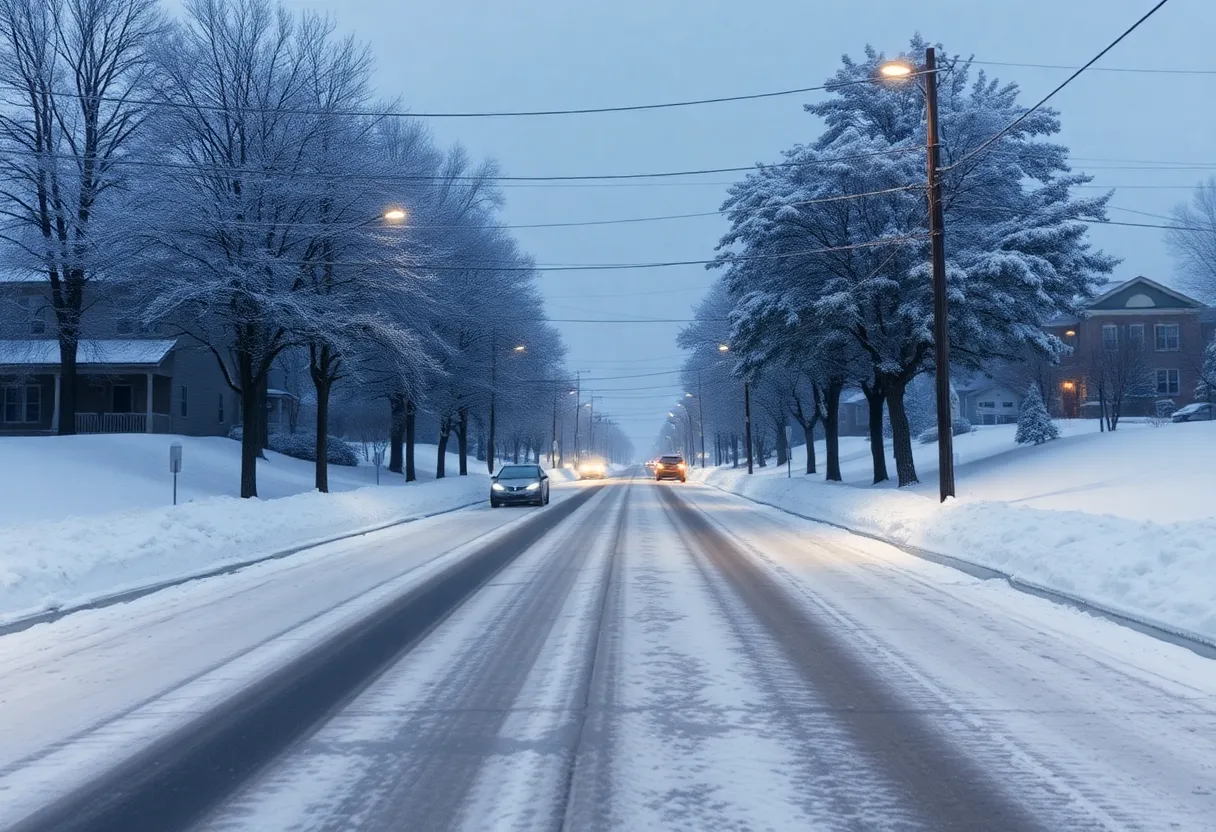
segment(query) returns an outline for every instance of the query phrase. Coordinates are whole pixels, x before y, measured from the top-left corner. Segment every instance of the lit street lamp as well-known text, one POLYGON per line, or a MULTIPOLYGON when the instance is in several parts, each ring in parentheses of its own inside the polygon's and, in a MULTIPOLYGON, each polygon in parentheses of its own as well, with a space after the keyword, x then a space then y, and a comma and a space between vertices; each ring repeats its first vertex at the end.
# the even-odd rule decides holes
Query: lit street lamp
MULTIPOLYGON (((747 454, 748 472, 749 476, 753 474, 753 454, 752 437, 750 413, 750 400, 749 381, 745 376, 744 381, 745 417, 745 438, 747 454)), ((719 352, 725 353, 730 350, 729 345, 723 343, 718 345, 719 352)))
POLYGON ((407 217, 407 212, 403 209, 391 209, 384 212, 383 219, 390 222, 403 222, 407 217))
POLYGON ((955 494, 949 366, 948 314, 944 240, 944 218, 941 193, 941 170, 938 117, 936 50, 931 47, 926 49, 924 67, 917 69, 902 61, 887 62, 878 69, 885 78, 903 79, 922 74, 925 80, 923 90, 926 101, 927 169, 933 293, 934 299, 934 334, 936 362, 936 397, 939 464, 939 489, 941 502, 955 494))

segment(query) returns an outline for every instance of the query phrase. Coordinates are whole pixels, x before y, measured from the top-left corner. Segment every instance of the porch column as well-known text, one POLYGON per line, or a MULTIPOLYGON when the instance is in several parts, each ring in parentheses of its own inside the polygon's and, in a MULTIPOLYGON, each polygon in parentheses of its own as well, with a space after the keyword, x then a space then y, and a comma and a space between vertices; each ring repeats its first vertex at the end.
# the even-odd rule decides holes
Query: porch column
POLYGON ((149 372, 146 375, 146 433, 153 433, 153 374, 149 372))
POLYGON ((51 423, 51 431, 57 430, 60 410, 60 400, 61 374, 57 372, 54 376, 53 409, 51 423))

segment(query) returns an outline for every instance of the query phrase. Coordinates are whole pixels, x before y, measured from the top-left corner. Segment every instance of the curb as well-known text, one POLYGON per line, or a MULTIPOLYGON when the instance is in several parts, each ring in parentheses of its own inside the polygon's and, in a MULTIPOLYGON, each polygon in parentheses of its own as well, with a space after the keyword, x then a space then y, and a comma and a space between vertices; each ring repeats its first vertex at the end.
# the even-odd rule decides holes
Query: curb
POLYGON ((0 625, 0 637, 23 631, 38 624, 53 622, 78 612, 106 607, 131 601, 147 595, 190 582, 232 573, 263 562, 285 558, 309 549, 369 534, 409 523, 466 509, 484 503, 482 499, 440 510, 416 514, 332 536, 316 539, 287 548, 240 561, 226 563, 222 565, 105 595, 86 601, 20 617, 0 625))
POLYGON ((731 491, 712 483, 701 481, 704 485, 763 506, 886 544, 913 556, 957 570, 983 580, 1001 580, 1015 590, 1031 595, 1102 618, 1162 641, 1185 648, 1204 658, 1216 659, 1216 640, 1191 631, 1141 616, 1089 599, 1027 580, 1006 572, 959 558, 893 540, 875 532, 853 527, 837 521, 801 513, 775 504, 731 491))

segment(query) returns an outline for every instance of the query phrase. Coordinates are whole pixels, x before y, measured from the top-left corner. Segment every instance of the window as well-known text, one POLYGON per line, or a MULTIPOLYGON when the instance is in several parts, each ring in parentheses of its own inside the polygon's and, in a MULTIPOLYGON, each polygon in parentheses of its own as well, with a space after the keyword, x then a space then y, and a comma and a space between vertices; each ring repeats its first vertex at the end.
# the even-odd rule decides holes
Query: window
POLYGON ((991 401, 979 401, 979 407, 984 408, 995 408, 995 402, 991 401))
POLYGON ((1012 401, 1005 401, 1007 402, 1002 402, 1002 407, 1005 408, 1013 408, 1014 404, 1012 401))
POLYGON ((1166 395, 1179 394, 1181 385, 1180 380, 1180 371, 1176 369, 1163 369, 1156 371, 1156 383, 1157 393, 1166 395))
POLYGON ((183 385, 180 389, 180 415, 183 419, 188 417, 188 410, 187 387, 183 385))
POLYGON ((1108 324, 1102 326, 1102 338, 1104 350, 1115 350, 1118 346, 1118 325, 1108 324))
POLYGON ((3 421, 11 423, 38 423, 41 418, 41 387, 34 385, 15 386, 3 387, 3 421))
POLYGON ((224 394, 220 393, 218 396, 218 421, 222 423, 225 419, 225 405, 224 394))
POLYGON ((18 304, 22 312, 25 327, 30 334, 39 335, 44 334, 46 330, 46 324, 44 314, 44 305, 40 297, 29 295, 23 295, 18 297, 18 304))
POLYGON ((113 406, 112 411, 115 413, 132 413, 134 400, 133 395, 133 389, 131 385, 114 385, 112 389, 113 406))
POLYGON ((1129 342, 1134 346, 1142 348, 1144 344, 1144 324, 1129 324, 1128 331, 1129 342))
POLYGON ((116 326, 116 331, 118 335, 129 335, 133 333, 134 329, 134 323, 132 319, 128 317, 121 317, 117 319, 116 326))
POLYGON ((1180 326, 1177 324, 1156 324, 1155 329, 1156 351, 1178 351, 1180 347, 1180 326))

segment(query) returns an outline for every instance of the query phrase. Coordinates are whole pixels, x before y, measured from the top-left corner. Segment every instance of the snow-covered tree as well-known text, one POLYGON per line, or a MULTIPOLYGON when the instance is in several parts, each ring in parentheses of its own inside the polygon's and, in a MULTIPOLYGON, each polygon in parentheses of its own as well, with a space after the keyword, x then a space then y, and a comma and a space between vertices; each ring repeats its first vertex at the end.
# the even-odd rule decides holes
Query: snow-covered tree
POLYGON ((1197 185, 1190 202, 1178 205, 1171 211, 1175 229, 1167 232, 1166 240, 1177 265, 1181 287, 1209 304, 1216 304, 1216 175, 1197 185))
MULTIPOLYGON (((722 239, 718 261, 737 306, 733 317, 736 337, 751 327, 762 339, 771 326, 755 327, 751 320, 778 321, 785 327, 816 333, 835 331, 848 337, 870 367, 861 384, 870 408, 875 481, 887 478, 881 440, 883 404, 889 409, 900 485, 916 482, 904 396, 909 381, 933 366, 932 298, 923 186, 924 98, 914 83, 874 83, 882 56, 870 48, 861 62, 848 59, 830 82, 840 84, 826 101, 806 107, 827 125, 819 140, 787 151, 780 165, 762 166, 733 188, 724 206, 733 227, 722 239)), ((1085 220, 1103 218, 1106 198, 1074 199, 1069 189, 1089 179, 1068 170, 1065 147, 1044 140, 1061 128, 1055 111, 1038 109, 989 149, 973 156, 969 153, 1022 113, 1016 85, 998 83, 954 58, 939 78, 952 357, 962 366, 979 368, 992 359, 1013 356, 1028 345, 1046 354, 1058 353, 1064 345, 1041 330, 1045 319, 1090 294, 1115 261, 1087 247, 1085 220)), ((918 64, 926 43, 914 38, 906 57, 918 64)))
POLYGON ((1197 400, 1211 401, 1216 400, 1216 333, 1210 343, 1206 346, 1198 373, 1199 378, 1194 395, 1197 400))
POLYGON ((1021 405, 1016 429, 1015 440, 1018 444, 1041 444, 1059 437, 1059 431, 1047 412, 1037 385, 1028 386, 1028 392, 1021 405))
POLYGON ((0 0, 0 238, 11 247, 5 258, 20 269, 45 274, 60 358, 59 434, 75 434, 78 344, 82 336, 82 314, 88 303, 94 277, 107 274, 111 279, 122 277, 126 259, 131 257, 126 185, 134 169, 124 164, 140 137, 140 127, 148 112, 144 103, 150 72, 147 48, 164 26, 155 0, 0 0))

